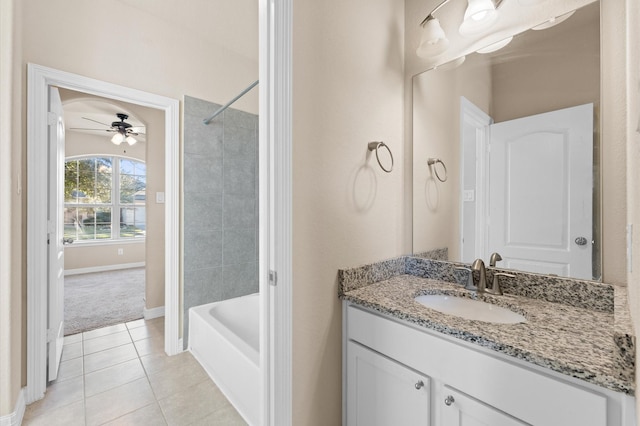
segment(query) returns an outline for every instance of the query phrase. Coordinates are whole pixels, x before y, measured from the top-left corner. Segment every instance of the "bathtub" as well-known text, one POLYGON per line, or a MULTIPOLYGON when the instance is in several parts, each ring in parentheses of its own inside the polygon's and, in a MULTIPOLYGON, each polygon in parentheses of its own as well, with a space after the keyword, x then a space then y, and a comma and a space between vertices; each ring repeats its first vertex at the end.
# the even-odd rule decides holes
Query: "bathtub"
POLYGON ((189 350, 236 409, 250 425, 259 424, 261 387, 261 379, 259 365, 259 294, 255 294, 189 308, 189 350))

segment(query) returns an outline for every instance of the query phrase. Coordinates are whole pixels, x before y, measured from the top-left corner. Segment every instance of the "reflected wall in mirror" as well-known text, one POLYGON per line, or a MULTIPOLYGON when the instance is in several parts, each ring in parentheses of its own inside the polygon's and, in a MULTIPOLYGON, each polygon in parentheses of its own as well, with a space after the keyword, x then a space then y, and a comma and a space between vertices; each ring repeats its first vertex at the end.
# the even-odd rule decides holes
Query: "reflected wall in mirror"
POLYGON ((502 258, 498 267, 599 281, 601 274, 600 230, 599 127, 600 83, 600 8, 597 2, 581 8, 561 24, 541 30, 530 30, 516 36, 508 46, 489 54, 475 53, 449 67, 445 66, 424 72, 413 77, 413 253, 417 255, 447 249, 449 260, 469 263, 479 257, 487 262, 491 253, 498 252, 502 258), (440 158, 447 167, 448 179, 442 183, 436 176, 433 166, 427 164, 429 158, 440 158))

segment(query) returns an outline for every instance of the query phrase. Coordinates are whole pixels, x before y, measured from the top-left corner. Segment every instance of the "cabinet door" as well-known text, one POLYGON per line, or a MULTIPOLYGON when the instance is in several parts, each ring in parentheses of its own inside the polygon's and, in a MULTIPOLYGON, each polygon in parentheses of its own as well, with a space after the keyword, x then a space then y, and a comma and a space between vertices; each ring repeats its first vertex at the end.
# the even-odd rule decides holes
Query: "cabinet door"
POLYGON ((522 426, 529 424, 518 420, 501 411, 455 390, 447 386, 444 386, 442 399, 441 418, 442 419, 441 426, 522 426))
POLYGON ((421 374, 374 351, 368 349, 350 340, 347 345, 347 424, 351 426, 363 426, 430 425, 430 381, 428 377, 421 374))

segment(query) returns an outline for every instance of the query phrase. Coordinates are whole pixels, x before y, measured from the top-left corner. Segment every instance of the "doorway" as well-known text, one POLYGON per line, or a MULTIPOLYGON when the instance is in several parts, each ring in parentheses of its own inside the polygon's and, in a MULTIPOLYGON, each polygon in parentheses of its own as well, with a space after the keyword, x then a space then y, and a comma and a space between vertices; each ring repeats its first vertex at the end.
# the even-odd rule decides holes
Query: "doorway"
POLYGON ((67 89, 59 89, 63 105, 65 129, 64 206, 65 275, 64 296, 64 327, 66 336, 98 328, 162 314, 164 289, 161 280, 155 279, 147 289, 145 276, 157 277, 162 271, 162 257, 164 248, 158 230, 163 224, 162 205, 151 196, 147 197, 147 185, 153 190, 163 186, 164 172, 164 156, 162 150, 164 118, 160 111, 128 103, 118 102, 67 89), (147 253, 147 239, 153 248, 147 253), (148 226, 147 216, 151 217, 153 222, 148 226), (154 315, 146 310, 154 306, 154 315), (149 235, 149 229, 156 234, 149 235))
POLYGON ((49 299, 48 290, 49 275, 47 266, 49 237, 61 240, 60 236, 52 230, 47 218, 48 170, 47 140, 49 112, 48 107, 50 86, 73 90, 89 95, 159 110, 164 118, 164 157, 164 169, 165 175, 163 192, 164 206, 164 252, 165 352, 170 355, 178 353, 181 345, 178 338, 179 284, 178 270, 179 256, 178 222, 179 126, 179 102, 176 100, 36 65, 28 64, 28 118, 27 136, 28 182, 27 255, 29 266, 27 276, 27 388, 26 399, 28 403, 41 398, 46 390, 47 360, 48 346, 56 344, 55 339, 50 339, 48 312, 49 299))

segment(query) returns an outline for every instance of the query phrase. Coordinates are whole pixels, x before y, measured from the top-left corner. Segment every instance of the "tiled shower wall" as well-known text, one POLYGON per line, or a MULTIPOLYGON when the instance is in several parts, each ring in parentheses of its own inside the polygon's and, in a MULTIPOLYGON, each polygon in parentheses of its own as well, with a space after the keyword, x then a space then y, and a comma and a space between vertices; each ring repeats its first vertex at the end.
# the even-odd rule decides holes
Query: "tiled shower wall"
POLYGON ((184 172, 183 179, 184 201, 184 340, 185 349, 188 344, 188 311, 190 307, 258 292, 258 163, 257 159, 258 141, 258 116, 230 108, 205 126, 202 121, 217 111, 220 105, 186 96, 184 103, 184 172))

